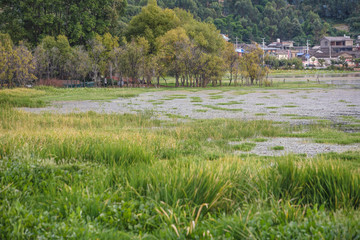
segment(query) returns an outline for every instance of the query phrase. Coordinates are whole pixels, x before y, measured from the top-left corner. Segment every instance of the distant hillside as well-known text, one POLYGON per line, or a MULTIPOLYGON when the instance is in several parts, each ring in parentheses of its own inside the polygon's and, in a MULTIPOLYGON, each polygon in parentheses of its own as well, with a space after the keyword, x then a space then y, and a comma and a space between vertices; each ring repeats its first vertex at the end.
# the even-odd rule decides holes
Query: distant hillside
MULTIPOLYGON (((254 41, 261 42, 264 37, 266 42, 274 41, 278 38, 285 40, 294 40, 296 44, 304 44, 309 39, 311 44, 318 44, 319 39, 325 35, 341 35, 345 34, 355 36, 360 34, 360 0, 238 0, 157 0, 159 6, 165 8, 182 8, 192 13, 196 19, 214 23, 219 30, 230 37, 231 41, 248 42, 254 41), (349 26, 349 33, 347 28, 332 27, 340 25, 349 26)), ((53 36, 64 35, 68 37, 72 45, 85 44, 97 34, 103 34, 107 32, 120 37, 124 36, 125 30, 132 17, 138 14, 142 7, 146 5, 148 0, 65 0, 1 0, 0 5, 0 32, 10 34, 15 43, 24 40, 34 46, 47 35, 53 36)))
MULTIPOLYGON (((316 44, 321 37, 325 35, 337 35, 350 34, 345 30, 339 30, 333 27, 333 23, 347 23, 350 28, 350 33, 354 35, 360 34, 360 1, 356 0, 345 0, 345 1, 333 0, 233 0, 158 0, 159 6, 171 8, 179 7, 188 10, 196 17, 204 21, 213 22, 222 33, 228 34, 232 41, 238 40, 248 42, 254 41, 261 42, 264 37, 266 42, 275 41, 277 37, 286 40, 293 40, 298 44, 304 44, 308 38, 312 44, 316 44)), ((130 18, 138 13, 142 6, 146 4, 147 0, 129 0, 125 15, 122 19, 125 24, 130 18)))

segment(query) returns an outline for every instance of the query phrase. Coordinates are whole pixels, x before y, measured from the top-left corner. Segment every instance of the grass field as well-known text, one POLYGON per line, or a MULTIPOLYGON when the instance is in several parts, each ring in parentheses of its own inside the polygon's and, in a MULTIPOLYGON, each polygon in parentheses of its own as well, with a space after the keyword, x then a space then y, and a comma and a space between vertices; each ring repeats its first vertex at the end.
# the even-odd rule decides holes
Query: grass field
MULTIPOLYGON (((162 91, 153 89, 63 89, 43 88, 35 90, 24 89, 0 90, 0 239, 358 239, 360 235, 360 152, 330 153, 310 158, 300 155, 289 155, 281 157, 267 157, 234 154, 238 150, 249 150, 269 137, 304 137, 320 143, 352 144, 360 142, 360 134, 343 132, 326 123, 303 126, 292 126, 263 120, 253 121, 242 121, 231 119, 164 121, 156 119, 153 112, 146 111, 135 114, 101 114, 92 112, 64 114, 35 114, 19 111, 14 107, 34 107, 43 106, 54 100, 106 100, 122 97, 130 98, 145 91, 162 91), (246 144, 230 145, 231 141, 250 141, 246 144)), ((182 98, 181 94, 175 93, 170 98, 182 98)))

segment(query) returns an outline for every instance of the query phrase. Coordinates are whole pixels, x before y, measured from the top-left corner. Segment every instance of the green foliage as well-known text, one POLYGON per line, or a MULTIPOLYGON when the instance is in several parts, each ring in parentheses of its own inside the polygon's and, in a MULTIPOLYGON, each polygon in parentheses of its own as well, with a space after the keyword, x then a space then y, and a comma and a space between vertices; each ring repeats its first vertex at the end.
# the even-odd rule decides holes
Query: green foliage
POLYGON ((349 168, 343 168, 335 163, 314 162, 310 162, 302 165, 302 170, 297 167, 293 161, 286 160, 277 162, 274 168, 270 169, 267 181, 272 182, 271 186, 274 190, 270 190, 275 196, 276 198, 287 199, 291 196, 292 199, 295 199, 303 204, 323 204, 332 209, 336 209, 348 206, 359 207, 359 194, 358 190, 355 186, 360 179, 350 172, 349 168), (336 187, 338 182, 341 182, 345 185, 340 189, 336 187), (353 197, 347 198, 343 197, 344 191, 353 197))
MULTIPOLYGON (((173 9, 161 9, 155 1, 150 1, 130 22, 128 26, 123 28, 126 37, 119 41, 120 36, 112 34, 106 31, 101 35, 94 32, 87 39, 86 51, 84 45, 71 47, 72 39, 66 35, 44 36, 34 51, 34 59, 29 51, 21 44, 13 49, 18 49, 16 56, 23 56, 18 60, 12 52, 5 54, 5 50, 0 51, 3 57, 0 63, 4 70, 0 72, 3 85, 5 81, 21 85, 34 82, 35 76, 44 83, 51 79, 75 80, 75 85, 92 79, 96 86, 117 84, 130 86, 143 84, 154 85, 152 81, 156 78, 156 85, 160 86, 160 80, 167 76, 172 76, 175 80, 175 86, 201 87, 222 85, 222 80, 227 70, 230 74, 230 84, 237 85, 240 74, 242 84, 245 77, 247 85, 257 83, 271 88, 272 82, 264 79, 268 72, 268 68, 259 66, 262 62, 262 55, 258 50, 245 54, 241 62, 232 45, 224 41, 212 21, 201 22, 196 20, 191 13, 178 8, 173 9), (17 66, 10 71, 5 62, 18 62, 17 66), (119 82, 114 82, 114 76, 119 77, 119 82)), ((275 19, 265 18, 266 25, 280 20, 276 17, 276 9, 287 9, 279 12, 284 16, 280 22, 283 35, 298 31, 300 27, 298 21, 293 21, 300 14, 293 14, 287 3, 281 0, 276 4, 270 2, 255 4, 248 0, 235 3, 228 2, 223 6, 223 10, 234 4, 232 10, 244 15, 237 24, 251 24, 265 13, 275 19)), ((312 11, 306 13, 306 21, 302 21, 301 27, 312 33, 316 39, 323 35, 326 28, 322 24, 319 17, 312 11)), ((302 68, 301 59, 281 60, 268 57, 265 62, 273 68, 298 69, 302 68)), ((262 24, 256 24, 255 28, 247 27, 245 31, 251 31, 251 36, 258 34, 262 24)), ((211 6, 215 7, 217 3, 213 1, 211 6)), ((145 5, 145 2, 137 2, 137 4, 145 5)), ((230 20, 226 25, 232 25, 230 20)), ((161 7, 165 2, 159 3, 161 7)))
MULTIPOLYGON (((234 119, 190 120, 183 122, 153 120, 153 112, 144 112, 137 114, 100 114, 92 112, 64 114, 41 113, 33 114, 17 110, 12 107, 22 106, 25 100, 35 101, 40 98, 65 99, 100 97, 119 94, 122 89, 73 89, 67 92, 63 89, 43 87, 37 90, 29 89, 0 90, 2 97, 8 101, 0 110, 0 239, 60 238, 93 239, 245 239, 249 238, 266 239, 318 238, 333 239, 353 239, 359 236, 360 181, 358 152, 330 153, 311 158, 291 155, 280 157, 236 156, 229 142, 247 140, 261 142, 266 137, 282 136, 290 131, 269 121, 242 121, 234 119)), ((326 126, 311 126, 306 135, 315 138, 322 132, 321 139, 327 139, 353 137, 350 133, 331 132, 326 126)), ((246 148, 254 148, 255 143, 247 143, 246 148)), ((184 95, 176 94, 171 97, 181 97, 184 95)))
POLYGON ((243 144, 235 145, 233 147, 234 150, 245 151, 247 152, 253 150, 251 149, 255 148, 256 144, 254 143, 241 143, 243 144))
POLYGON ((303 66, 302 61, 300 58, 284 59, 279 60, 274 56, 272 56, 266 55, 265 60, 265 64, 267 65, 272 69, 278 70, 279 69, 294 69, 298 70, 303 69, 303 66))
POLYGON ((65 79, 70 72, 68 68, 73 65, 68 63, 72 56, 72 49, 70 45, 67 37, 63 35, 60 35, 55 38, 51 36, 46 36, 37 47, 35 50, 35 56, 37 60, 37 74, 40 79, 48 78, 53 78, 57 77, 61 79, 65 79))
POLYGON ((186 33, 184 29, 180 27, 169 31, 165 34, 157 39, 157 48, 159 59, 162 62, 161 65, 164 66, 167 71, 171 71, 175 75, 176 79, 176 86, 179 86, 179 77, 185 67, 183 63, 185 58, 187 57, 186 52, 190 46, 190 40, 186 33))
POLYGON ((126 35, 129 41, 133 38, 140 37, 144 37, 149 43, 153 52, 155 49, 155 39, 158 37, 164 35, 168 31, 180 25, 180 21, 176 15, 175 12, 169 9, 163 9, 157 6, 156 0, 151 0, 153 1, 149 1, 148 5, 142 8, 141 12, 139 14, 132 18, 128 26, 126 35))
MULTIPOLYGON (((52 158, 56 162, 70 162, 76 159, 76 161, 84 161, 97 162, 102 164, 115 165, 122 165, 124 166, 134 164, 141 162, 151 162, 154 157, 147 153, 141 147, 119 140, 110 141, 105 138, 75 137, 71 137, 60 139, 49 136, 42 136, 41 138, 33 137, 27 140, 32 143, 22 147, 27 149, 29 153, 42 159, 52 158), (34 149, 39 147, 42 146, 41 152, 34 149)), ((12 146, 16 140, 9 138, 8 141, 3 141, 2 144, 3 150, 1 155, 7 155, 11 153, 7 151, 13 151, 12 146)))
POLYGON ((14 90, 1 90, 0 93, 0 103, 4 108, 11 107, 43 107, 46 105, 45 101, 37 98, 46 94, 45 91, 36 91, 28 89, 21 89, 20 91, 14 90))
POLYGON ((224 49, 225 45, 225 43, 215 26, 211 23, 207 23, 195 21, 185 25, 184 26, 190 38, 194 40, 195 44, 205 50, 206 52, 211 53, 219 53, 219 51, 224 49))
POLYGON ((347 22, 350 26, 351 31, 355 34, 358 35, 360 34, 360 17, 356 16, 346 19, 346 24, 347 22))
POLYGON ((337 159, 343 161, 348 161, 356 163, 360 163, 360 157, 359 152, 355 151, 346 151, 348 152, 338 153, 332 152, 324 154, 321 154, 321 156, 329 159, 337 159))
POLYGON ((151 58, 148 53, 150 48, 149 42, 143 37, 133 38, 130 42, 125 42, 125 44, 122 48, 115 52, 115 57, 116 55, 118 69, 121 74, 121 76, 129 78, 133 83, 140 84, 140 78, 144 79, 146 76, 148 80, 152 80, 149 73, 151 70, 150 62, 151 58))
POLYGON ((1 89, 6 84, 9 88, 15 86, 24 86, 25 84, 32 83, 36 78, 34 74, 35 67, 34 60, 32 53, 26 47, 23 42, 20 42, 19 46, 14 46, 9 34, 0 34, 0 79, 1 89))
POLYGON ((287 2, 282 0, 276 1, 259 1, 241 0, 233 0, 225 2, 223 10, 226 14, 226 17, 219 16, 214 22, 217 27, 224 33, 228 34, 234 42, 235 36, 241 41, 249 42, 253 41, 260 42, 263 36, 267 42, 275 41, 276 37, 286 40, 294 40, 303 45, 309 37, 314 42, 319 40, 321 36, 330 30, 329 25, 324 22, 317 14, 310 11, 311 9, 307 8, 303 5, 297 4, 291 5, 287 2))
POLYGON ((239 41, 249 42, 254 41, 260 42, 262 37, 265 37, 267 42, 273 41, 277 38, 292 40, 305 45, 307 38, 314 43, 325 34, 345 34, 333 28, 323 20, 331 22, 344 21, 349 24, 351 32, 355 35, 359 33, 359 19, 357 14, 360 8, 360 4, 351 0, 343 1, 300 1, 294 0, 290 1, 280 0, 259 1, 251 0, 229 0, 222 3, 216 0, 207 1, 199 0, 173 1, 167 0, 151 1, 147 7, 147 1, 141 0, 104 0, 98 1, 88 0, 79 2, 72 0, 65 4, 61 1, 18 0, 14 1, 4 0, 1 4, 0 23, 0 31, 9 33, 16 43, 23 39, 34 45, 38 44, 41 39, 48 35, 52 36, 65 35, 72 45, 85 44, 97 34, 102 35, 109 31, 113 36, 126 36, 129 42, 134 37, 142 36, 148 40, 151 46, 151 50, 154 50, 155 39, 169 30, 178 26, 187 24, 189 20, 188 16, 183 9, 191 13, 194 17, 208 23, 214 23, 221 32, 229 35, 233 42, 236 36, 239 41), (161 8, 175 9, 176 16, 170 10, 162 10, 161 8), (88 11, 80 11, 84 8, 88 11))
POLYGON ((277 151, 284 150, 284 146, 275 146, 270 149, 277 151))
POLYGON ((258 46, 254 49, 253 49, 249 52, 244 54, 240 61, 241 67, 242 72, 241 73, 245 78, 250 80, 249 84, 253 85, 255 80, 260 82, 267 74, 268 72, 268 68, 261 65, 264 52, 258 46))
POLYGON ((340 2, 332 0, 328 1, 321 0, 319 1, 312 1, 308 0, 302 1, 291 0, 293 1, 288 1, 292 4, 297 5, 301 7, 306 10, 307 9, 314 9, 314 11, 318 13, 320 16, 328 18, 339 19, 345 19, 349 17, 350 16, 356 16, 358 13, 360 8, 360 4, 358 2, 349 0, 345 0, 340 2))
POLYGON ((67 2, 47 0, 43 1, 37 0, 6 0, 1 2, 0 23, 1 21, 0 30, 9 33, 16 43, 21 40, 26 40, 34 45, 47 35, 54 36, 63 35, 67 36, 72 44, 84 44, 96 34, 94 33, 103 34, 115 28, 117 24, 117 19, 124 11, 126 5, 126 1, 120 0, 107 0, 95 1, 91 0, 81 1, 72 0, 67 2))

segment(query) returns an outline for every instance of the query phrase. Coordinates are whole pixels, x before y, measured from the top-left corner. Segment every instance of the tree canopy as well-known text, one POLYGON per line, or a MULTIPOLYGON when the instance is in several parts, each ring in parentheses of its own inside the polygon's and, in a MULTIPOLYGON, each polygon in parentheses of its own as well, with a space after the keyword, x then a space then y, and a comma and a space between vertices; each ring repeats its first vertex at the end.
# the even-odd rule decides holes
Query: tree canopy
MULTIPOLYGON (((239 42, 261 41, 261 38, 265 38, 267 42, 276 40, 277 37, 286 40, 294 40, 299 44, 305 44, 307 39, 314 43, 318 41, 324 34, 335 35, 342 35, 346 32, 336 30, 328 22, 337 22, 348 23, 353 35, 360 34, 360 21, 357 13, 360 11, 360 2, 349 0, 341 2, 333 0, 329 1, 322 0, 310 1, 309 0, 303 1, 294 0, 290 1, 282 0, 227 0, 222 3, 217 0, 175 0, 158 0, 158 5, 172 9, 179 8, 184 9, 192 13, 196 19, 201 19, 202 21, 214 23, 219 30, 223 33, 228 34, 233 42, 237 37, 239 42)), ((122 20, 126 22, 140 12, 141 6, 145 5, 147 1, 139 0, 129 0, 125 15, 122 20)))
POLYGON ((64 1, 60 0, 2 0, 0 4, 0 30, 9 33, 14 41, 26 40, 33 44, 37 44, 42 38, 48 35, 53 36, 63 35, 67 36, 72 44, 83 44, 88 40, 95 36, 96 33, 101 34, 111 31, 116 28, 118 17, 123 14, 126 4, 126 0, 68 0, 64 1))
POLYGON ((328 23, 348 23, 352 35, 360 35, 360 19, 358 15, 360 11, 360 2, 352 0, 339 1, 335 0, 248 0, 227 0, 222 2, 218 0, 148 0, 133 0, 1 0, 0 5, 0 32, 9 33, 15 43, 24 40, 36 45, 47 35, 54 36, 63 35, 67 37, 71 45, 83 45, 97 34, 102 35, 108 32, 120 38, 126 36, 129 42, 133 36, 145 37, 149 42, 151 52, 155 49, 155 39, 169 30, 183 25, 189 20, 187 15, 179 15, 176 9, 182 9, 191 13, 195 19, 208 23, 213 23, 223 34, 228 34, 233 42, 237 38, 239 42, 249 42, 253 41, 260 42, 263 37, 269 42, 279 38, 286 40, 294 40, 299 44, 305 44, 307 39, 314 43, 318 41, 324 34, 335 35, 342 35, 347 32, 337 30, 328 23), (176 14, 169 10, 174 9, 176 14))
POLYGON ((157 6, 156 0, 150 0, 148 5, 142 8, 141 12, 137 16, 133 17, 128 26, 126 33, 128 40, 134 37, 144 37, 150 44, 153 51, 155 47, 155 39, 160 36, 164 34, 168 31, 180 25, 180 21, 175 12, 169 9, 163 9, 157 6))

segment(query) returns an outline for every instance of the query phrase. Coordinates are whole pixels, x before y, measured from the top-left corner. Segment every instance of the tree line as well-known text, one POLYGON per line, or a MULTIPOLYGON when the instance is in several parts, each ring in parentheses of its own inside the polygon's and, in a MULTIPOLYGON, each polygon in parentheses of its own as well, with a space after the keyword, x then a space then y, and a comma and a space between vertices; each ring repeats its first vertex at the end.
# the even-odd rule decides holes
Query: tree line
MULTIPOLYGON (((347 32, 337 30, 331 26, 331 23, 347 23, 353 36, 360 34, 360 2, 352 0, 339 1, 335 0, 227 0, 221 2, 217 0, 158 0, 158 5, 163 8, 175 9, 180 8, 192 13, 195 19, 214 24, 223 33, 228 34, 233 42, 237 38, 239 42, 261 42, 264 37, 266 42, 275 41, 277 37, 286 40, 293 40, 298 44, 304 45, 308 39, 314 45, 324 35, 343 35, 347 32)), ((132 18, 140 13, 143 6, 147 5, 147 0, 57 0, 1 0, 0 5, 0 32, 9 33, 15 43, 26 41, 35 47, 46 36, 53 36, 64 35, 68 38, 71 45, 85 45, 98 34, 101 35, 109 33, 122 39, 124 36, 128 37, 127 32, 132 18)))
POLYGON ((126 5, 126 0, 2 0, 0 3, 0 31, 4 33, 9 33, 14 42, 25 41, 29 42, 33 46, 37 45, 41 39, 48 35, 53 36, 64 35, 68 37, 71 44, 85 44, 88 40, 93 38, 97 34, 103 34, 107 32, 114 34, 118 27, 118 18, 123 15, 126 5))
POLYGON ((234 40, 236 36, 239 41, 251 42, 252 41, 261 42, 263 37, 267 43, 275 41, 278 37, 284 40, 293 40, 297 44, 304 45, 308 39, 315 45, 325 34, 336 35, 340 33, 334 29, 315 12, 310 9, 301 8, 295 5, 290 5, 286 0, 267 1, 245 0, 227 0, 224 7, 227 14, 214 20, 215 25, 223 32, 228 34, 234 40))
POLYGON ((230 83, 239 84, 238 80, 242 78, 242 83, 252 84, 266 75, 268 69, 260 65, 263 52, 259 48, 252 51, 240 58, 231 43, 227 43, 213 24, 204 22, 198 21, 189 12, 177 8, 173 10, 160 8, 155 0, 151 0, 148 5, 142 8, 141 12, 132 19, 127 27, 125 36, 120 39, 108 32, 102 35, 97 34, 83 45, 77 45, 71 46, 69 39, 64 35, 52 36, 45 36, 36 47, 30 51, 31 45, 21 42, 17 45, 13 44, 8 34, 1 34, 0 44, 1 64, 0 77, 2 85, 7 84, 11 86, 28 84, 38 79, 70 79, 84 81, 91 79, 96 85, 100 85, 103 77, 107 77, 110 85, 119 85, 130 84, 135 87, 143 84, 159 86, 161 81, 166 81, 166 76, 173 76, 175 80, 175 86, 200 87, 222 85, 222 79, 226 73, 230 72, 230 83), (118 82, 113 81, 116 74, 118 82))
MULTIPOLYGON (((360 2, 351 0, 341 1, 315 0, 317 1, 297 0, 288 1, 284 0, 226 0, 222 3, 217 0, 158 0, 158 4, 163 7, 172 8, 181 8, 191 12, 196 18, 208 22, 213 22, 222 33, 228 34, 233 42, 237 38, 239 42, 245 42, 249 43, 253 41, 260 42, 264 37, 267 42, 275 41, 277 37, 286 40, 293 40, 298 44, 304 45, 309 40, 315 45, 324 34, 332 35, 338 35, 349 34, 343 31, 340 31, 332 27, 332 22, 349 23, 351 34, 360 34, 360 20, 358 13, 360 10, 360 2)), ((140 11, 142 5, 146 4, 146 1, 140 0, 129 0, 124 16, 121 19, 123 26, 134 16, 140 11)))

